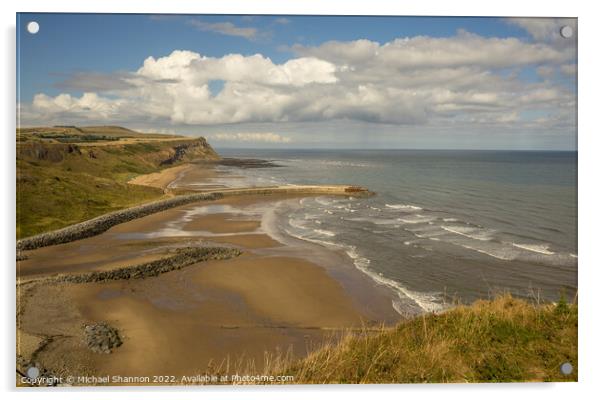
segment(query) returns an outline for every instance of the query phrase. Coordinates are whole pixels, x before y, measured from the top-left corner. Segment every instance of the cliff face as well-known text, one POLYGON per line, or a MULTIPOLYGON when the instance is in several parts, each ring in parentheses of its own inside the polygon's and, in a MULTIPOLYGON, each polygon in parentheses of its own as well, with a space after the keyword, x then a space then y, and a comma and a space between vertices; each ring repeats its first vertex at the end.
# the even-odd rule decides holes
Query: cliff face
POLYGON ((41 161, 59 162, 63 160, 67 154, 74 153, 81 154, 81 151, 77 145, 69 144, 48 144, 40 142, 30 142, 32 143, 21 144, 17 146, 17 159, 41 161))
POLYGON ((207 161, 220 160, 219 156, 208 143, 205 138, 202 137, 192 141, 186 141, 181 143, 173 144, 169 150, 170 156, 160 162, 160 165, 172 165, 184 161, 206 160, 207 161))

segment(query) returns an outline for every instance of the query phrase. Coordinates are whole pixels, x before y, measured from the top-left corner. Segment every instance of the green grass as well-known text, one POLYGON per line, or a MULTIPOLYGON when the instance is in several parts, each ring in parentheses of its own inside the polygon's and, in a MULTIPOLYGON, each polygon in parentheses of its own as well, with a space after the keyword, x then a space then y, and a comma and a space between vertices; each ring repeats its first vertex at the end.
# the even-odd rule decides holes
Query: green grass
POLYGON ((153 133, 141 133, 119 126, 82 126, 59 125, 51 127, 46 126, 23 128, 17 128, 17 138, 25 139, 46 138, 46 139, 53 138, 58 139, 64 137, 80 138, 79 142, 86 141, 85 136, 101 136, 119 138, 142 138, 146 139, 153 138, 157 139, 174 137, 174 135, 169 135, 153 133))
POLYGON ((128 174, 132 176, 144 172, 145 168, 139 166, 135 168, 127 165, 117 164, 110 168, 96 166, 88 161, 76 163, 72 161, 57 164, 43 163, 37 166, 26 162, 18 162, 17 207, 17 238, 25 237, 77 223, 105 213, 159 198, 164 195, 161 189, 127 184, 125 180, 128 174))
POLYGON ((294 383, 395 383, 444 382, 511 382, 534 381, 577 381, 577 305, 561 301, 556 305, 536 305, 505 295, 490 301, 479 301, 469 306, 460 306, 438 315, 432 314, 402 322, 394 328, 384 328, 378 333, 364 332, 360 334, 351 332, 341 340, 335 340, 300 361, 272 363, 277 366, 268 372, 275 375, 291 375, 295 377, 294 383), (574 368, 572 375, 566 376, 560 372, 560 366, 565 362, 570 362, 574 368))
MULTIPOLYGON (((17 239, 60 228, 95 217, 102 214, 164 197, 162 189, 128 184, 127 181, 137 175, 155 172, 161 169, 160 163, 171 156, 175 142, 136 143, 112 146, 82 146, 70 151, 68 144, 56 144, 33 140, 17 144, 17 239)), ((215 154, 209 146, 207 149, 196 149, 189 158, 201 158, 215 154)))

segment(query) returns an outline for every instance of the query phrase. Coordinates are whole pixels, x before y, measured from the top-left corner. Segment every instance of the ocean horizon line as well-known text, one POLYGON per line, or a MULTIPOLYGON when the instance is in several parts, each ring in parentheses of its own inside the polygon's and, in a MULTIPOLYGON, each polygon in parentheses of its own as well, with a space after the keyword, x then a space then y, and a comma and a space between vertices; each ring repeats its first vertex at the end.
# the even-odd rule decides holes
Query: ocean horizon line
POLYGON ((558 153, 577 153, 579 149, 480 149, 448 148, 354 148, 329 147, 327 148, 295 147, 222 147, 213 145, 214 149, 219 150, 258 150, 311 151, 438 151, 461 152, 507 152, 558 153))

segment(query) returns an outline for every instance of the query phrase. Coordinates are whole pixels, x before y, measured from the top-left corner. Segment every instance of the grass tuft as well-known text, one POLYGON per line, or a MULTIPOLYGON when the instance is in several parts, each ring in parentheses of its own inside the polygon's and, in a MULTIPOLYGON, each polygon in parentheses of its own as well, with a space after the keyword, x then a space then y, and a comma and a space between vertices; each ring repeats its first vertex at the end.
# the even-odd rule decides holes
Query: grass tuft
POLYGON ((504 294, 492 300, 480 300, 468 306, 459 306, 441 314, 424 315, 399 323, 395 328, 383 328, 376 334, 366 331, 361 333, 349 332, 342 340, 332 341, 303 359, 291 362, 287 367, 270 372, 279 375, 293 375, 296 383, 389 383, 448 382, 511 382, 534 381, 577 381, 577 304, 570 304, 563 300, 557 304, 537 305, 504 294), (571 375, 565 376, 560 371, 560 365, 569 361, 575 369, 571 375))

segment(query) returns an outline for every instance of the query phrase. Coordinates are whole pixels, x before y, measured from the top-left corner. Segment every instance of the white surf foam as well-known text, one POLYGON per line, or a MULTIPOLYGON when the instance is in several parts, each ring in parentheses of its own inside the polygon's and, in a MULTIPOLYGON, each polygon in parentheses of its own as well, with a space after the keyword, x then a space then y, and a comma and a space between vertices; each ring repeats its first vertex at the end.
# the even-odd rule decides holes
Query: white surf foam
POLYGON ((314 160, 314 162, 321 164, 337 167, 372 167, 376 165, 368 163, 347 162, 343 161, 327 160, 314 160))
POLYGON ((414 233, 415 236, 422 239, 429 239, 437 237, 442 235, 446 233, 442 231, 429 231, 431 232, 426 231, 422 233, 414 233))
POLYGON ((290 225, 295 228, 303 230, 307 229, 304 223, 304 221, 299 219, 289 218, 289 225, 290 225))
POLYGON ((491 240, 491 236, 495 231, 478 228, 469 227, 461 226, 441 226, 441 228, 451 233, 461 235, 469 238, 478 240, 483 241, 487 241, 491 240))
POLYGON ((422 208, 417 206, 406 204, 386 204, 384 205, 388 208, 401 210, 412 211, 418 211, 422 210, 422 208))
MULTIPOLYGON (((308 235, 316 234, 322 236, 333 237, 337 234, 328 230, 323 229, 311 228, 306 226, 305 223, 306 220, 302 220, 293 218, 289 218, 289 224, 290 226, 304 232, 306 234, 300 234, 300 237, 306 239, 308 235)), ((295 236, 297 235, 292 235, 295 236)))
MULTIPOLYGON (((370 260, 359 255, 355 246, 350 246, 350 245, 346 247, 346 252, 353 261, 355 266, 361 271, 369 276, 378 283, 390 287, 396 291, 400 299, 409 298, 421 308, 424 312, 435 312, 440 311, 445 307, 439 301, 437 294, 421 293, 412 291, 404 287, 397 282, 374 272, 368 269, 370 262, 370 260)), ((403 310, 399 309, 393 301, 393 307, 399 314, 404 315, 403 310)))
POLYGON ((317 243, 329 248, 338 248, 341 246, 336 243, 326 241, 311 237, 299 234, 291 231, 287 229, 284 229, 284 232, 288 235, 295 238, 310 242, 317 243))
POLYGON ((373 222, 374 220, 373 218, 361 217, 353 217, 349 218, 340 218, 347 221, 366 222, 373 222))
POLYGON ((513 246, 529 251, 541 254, 550 255, 554 255, 555 253, 549 250, 549 244, 525 244, 511 243, 513 246))
MULTIPOLYGON (((420 309, 426 312, 434 312, 442 310, 444 307, 435 294, 423 293, 416 292, 409 290, 393 280, 387 278, 369 269, 370 261, 369 259, 360 255, 355 246, 333 242, 322 240, 306 234, 299 233, 284 229, 287 234, 296 238, 319 244, 331 248, 336 248, 343 249, 351 259, 356 268, 367 275, 377 283, 387 286, 393 290, 398 296, 400 300, 400 304, 409 300, 416 304, 420 309)), ((392 306, 399 314, 404 315, 408 312, 397 307, 395 301, 392 306)), ((290 217, 289 224, 292 226, 299 229, 299 224, 295 224, 296 220, 290 217)), ((307 233, 308 229, 304 226, 300 226, 301 230, 307 233)), ((321 231, 325 233, 330 231, 321 231)))
POLYGON ((318 204, 320 204, 324 206, 328 206, 334 203, 335 202, 331 199, 330 199, 323 197, 316 197, 315 200, 318 204))
POLYGON ((415 217, 401 218, 397 219, 401 222, 408 224, 415 224, 426 223, 431 222, 436 220, 436 217, 424 216, 425 215, 416 214, 415 217))
POLYGON ((333 232, 327 230, 317 229, 313 229, 314 232, 320 235, 331 237, 333 237, 337 235, 333 232))
POLYGON ((516 254, 508 254, 508 252, 501 251, 493 249, 485 249, 473 247, 465 244, 461 244, 462 247, 475 251, 482 253, 495 258, 508 261, 508 260, 512 260, 516 258, 516 254))

